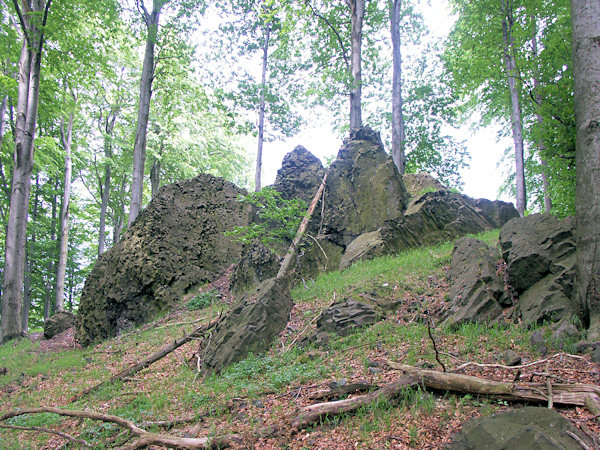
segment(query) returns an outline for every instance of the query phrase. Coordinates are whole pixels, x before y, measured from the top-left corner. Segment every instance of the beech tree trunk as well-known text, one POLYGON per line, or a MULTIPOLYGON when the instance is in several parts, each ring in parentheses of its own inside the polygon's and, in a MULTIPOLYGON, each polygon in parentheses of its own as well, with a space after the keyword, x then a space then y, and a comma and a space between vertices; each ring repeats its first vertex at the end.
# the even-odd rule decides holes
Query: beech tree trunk
POLYGON ((362 127, 361 108, 362 77, 361 72, 361 65, 362 29, 365 10, 365 0, 347 0, 349 4, 351 12, 351 80, 352 84, 350 94, 350 129, 358 129, 362 127))
MULTIPOLYGON (((542 171, 541 175, 542 179, 542 184, 544 199, 544 209, 545 213, 550 213, 552 208, 548 170, 548 165, 544 155, 546 149, 543 137, 540 135, 537 140, 538 142, 538 150, 540 154, 540 160, 542 167, 542 171)), ((538 126, 538 130, 543 130, 544 122, 541 112, 542 100, 539 91, 538 71, 536 67, 536 73, 533 79, 534 91, 534 95, 536 106, 536 121, 538 126)), ((538 47, 537 43, 536 30, 534 30, 532 41, 532 50, 534 59, 537 61, 538 55, 538 47)))
POLYGON ((402 83, 402 67, 401 44, 400 25, 402 0, 393 0, 393 4, 390 5, 391 9, 390 14, 391 30, 393 53, 393 72, 392 95, 392 158, 400 174, 404 174, 406 161, 404 149, 405 139, 405 127, 403 114, 402 83))
POLYGON ((146 42, 145 53, 140 84, 139 104, 136 135, 133 156, 133 172, 131 190, 131 199, 128 223, 128 227, 133 223, 142 209, 143 197, 143 185, 145 158, 147 131, 151 98, 155 67, 155 57, 154 55, 159 25, 160 13, 162 6, 167 2, 163 0, 154 0, 152 12, 148 13, 142 2, 138 2, 143 11, 143 18, 146 24, 148 34, 146 42))
POLYGON ((575 302, 581 307, 583 319, 589 323, 588 339, 598 340, 600 336, 600 235, 599 231, 600 215, 600 27, 600 2, 596 0, 571 0, 572 40, 574 84, 574 96, 576 127, 576 234, 577 240, 575 302))
POLYGON ((72 132, 73 124, 73 115, 72 112, 69 116, 66 133, 64 127, 64 120, 61 120, 60 131, 63 148, 65 152, 65 173, 63 199, 60 217, 60 227, 61 233, 60 238, 59 255, 57 268, 56 291, 56 311, 60 312, 64 310, 65 279, 68 254, 69 209, 70 203, 71 179, 72 166, 71 157, 72 132))
POLYGON ((517 85, 517 80, 519 75, 514 55, 514 39, 512 33, 512 29, 514 22, 512 4, 511 0, 502 0, 501 7, 504 15, 502 23, 504 50, 504 60, 510 96, 511 106, 511 115, 512 131, 515 153, 516 175, 516 196, 517 210, 522 217, 526 208, 526 193, 524 169, 524 151, 520 97, 517 85))
POLYGON ((151 197, 154 198, 157 194, 160 187, 160 170, 161 166, 158 159, 154 159, 151 169, 150 177, 151 179, 151 197))
POLYGON ((116 109, 112 109, 107 118, 102 131, 104 132, 104 155, 105 159, 104 172, 104 176, 100 183, 101 199, 101 206, 99 222, 98 256, 102 255, 105 251, 106 233, 106 219, 108 207, 111 183, 112 145, 112 139, 117 113, 116 109))
POLYGON ((262 69, 261 80, 261 88, 259 108, 258 133, 258 142, 256 163, 255 176, 255 191, 258 192, 261 190, 262 162, 262 157, 264 137, 265 107, 266 107, 265 100, 266 81, 268 61, 268 52, 271 28, 269 23, 266 26, 263 47, 262 69))
POLYGON ((14 161, 8 223, 6 231, 4 276, 2 295, 2 315, 0 327, 0 344, 22 334, 22 313, 26 242, 26 231, 33 165, 34 148, 33 141, 35 133, 39 98, 39 89, 42 51, 44 38, 43 31, 46 22, 51 0, 40 0, 22 1, 23 10, 31 10, 34 14, 23 15, 17 0, 12 0, 18 15, 23 37, 22 51, 19 63, 17 117, 16 121, 14 161))
MULTIPOLYGON (((35 231, 33 231, 29 237, 30 241, 29 250, 26 254, 24 284, 24 299, 22 313, 22 332, 25 333, 28 331, 28 324, 32 297, 31 280, 33 265, 29 254, 35 250, 36 236, 35 231)), ((39 176, 36 176, 35 191, 32 214, 32 220, 35 224, 37 218, 39 199, 39 176)))
MULTIPOLYGON (((47 276, 44 282, 45 291, 44 296, 44 320, 49 318, 53 311, 53 293, 54 293, 51 275, 55 273, 56 259, 54 258, 49 258, 47 266, 47 276)), ((56 239, 57 204, 57 195, 53 194, 51 201, 51 219, 50 240, 54 242, 56 239)), ((55 187, 53 192, 58 192, 58 181, 54 181, 55 187)))

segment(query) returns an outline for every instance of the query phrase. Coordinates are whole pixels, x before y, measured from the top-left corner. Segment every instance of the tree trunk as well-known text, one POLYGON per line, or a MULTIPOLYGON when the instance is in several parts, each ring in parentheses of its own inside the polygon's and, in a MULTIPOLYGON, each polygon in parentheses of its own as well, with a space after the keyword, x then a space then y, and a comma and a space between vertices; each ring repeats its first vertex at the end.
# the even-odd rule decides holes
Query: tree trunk
MULTIPOLYGON (((54 308, 53 301, 53 289, 52 276, 55 272, 55 266, 56 260, 50 256, 47 266, 47 276, 44 283, 45 288, 44 301, 44 320, 48 319, 52 313, 54 308)), ((56 239, 57 204, 57 196, 54 194, 51 201, 51 218, 50 239, 53 243, 56 239)), ((54 192, 58 192, 58 181, 56 181, 54 192)))
POLYGON ((70 203, 71 179, 72 166, 71 157, 72 132, 73 124, 73 113, 70 113, 66 133, 64 127, 64 120, 61 120, 60 131, 63 148, 65 152, 65 170, 64 189, 62 206, 60 216, 60 231, 61 229, 56 285, 56 311, 61 312, 64 310, 65 279, 68 254, 69 209, 70 203))
POLYGON ((362 127, 361 108, 362 77, 361 72, 361 58, 362 36, 362 29, 365 10, 365 0, 349 0, 351 12, 351 80, 352 84, 350 94, 350 129, 358 129, 362 127))
POLYGON ((392 158, 400 174, 405 174, 405 169, 406 159, 404 150, 405 140, 405 129, 403 113, 402 84, 402 65, 401 46, 400 21, 402 0, 393 0, 393 4, 390 5, 391 9, 390 15, 393 55, 393 72, 392 95, 392 158))
MULTIPOLYGON (((131 199, 128 223, 128 227, 132 224, 138 215, 142 208, 143 198, 143 185, 146 143, 149 114, 152 91, 152 84, 154 76, 154 54, 156 41, 158 34, 160 11, 165 1, 161 1, 153 0, 153 11, 149 14, 144 7, 143 11, 144 19, 147 26, 148 37, 147 37, 140 86, 139 104, 136 135, 133 156, 133 172, 131 190, 131 199)), ((143 2, 140 3, 143 9, 143 2)))
POLYGON ((572 40, 574 83, 574 96, 576 127, 576 210, 577 226, 576 230, 577 242, 575 300, 581 308, 584 320, 589 323, 588 339, 598 340, 600 336, 600 235, 597 230, 600 219, 600 110, 598 106, 600 102, 600 3, 596 0, 571 0, 572 40))
POLYGON ((112 110, 107 119, 104 129, 104 151, 105 161, 103 182, 101 180, 101 206, 99 222, 98 256, 102 255, 105 249, 106 231, 106 221, 111 183, 112 146, 112 138, 117 114, 116 110, 112 110))
POLYGON ((262 70, 261 79, 261 88, 259 108, 258 133, 258 143, 255 176, 255 191, 258 192, 261 190, 262 156, 264 137, 265 106, 265 98, 266 82, 268 58, 268 51, 271 27, 270 29, 270 23, 266 25, 263 48, 262 70))
POLYGON ((26 245, 26 229, 31 188, 34 149, 33 144, 37 117, 43 36, 42 30, 45 25, 51 0, 32 0, 31 9, 35 14, 22 16, 17 1, 13 1, 19 15, 23 37, 23 43, 19 66, 17 118, 16 122, 14 162, 8 224, 6 232, 4 277, 2 294, 2 315, 0 329, 0 343, 20 336, 22 331, 22 318, 23 288, 26 245))
MULTIPOLYGON (((30 236, 30 244, 29 249, 26 253, 24 284, 24 299, 22 313, 22 332, 25 333, 28 331, 28 324, 32 298, 31 281, 31 277, 33 269, 33 266, 30 255, 34 253, 36 240, 36 235, 33 231, 30 236)), ((39 200, 39 174, 36 178, 35 189, 35 194, 31 219, 34 224, 37 220, 37 216, 39 200)))
POLYGON ((520 215, 523 216, 526 208, 526 194, 524 168, 524 150, 522 126, 520 98, 517 86, 517 80, 519 76, 514 55, 514 39, 512 35, 513 17, 512 5, 509 6, 509 0, 502 0, 501 6, 504 16, 502 22, 505 68, 507 77, 511 103, 511 116, 512 130, 515 153, 516 175, 516 197, 517 209, 520 215))
MULTIPOLYGON (((548 171, 548 165, 544 155, 546 149, 544 140, 541 134, 544 126, 544 121, 541 112, 542 100, 539 91, 538 71, 536 67, 536 73, 533 79, 534 93, 536 113, 536 120, 540 134, 537 139, 538 143, 538 150, 540 154, 540 160, 542 167, 542 174, 541 172, 544 201, 544 209, 545 213, 551 213, 551 202, 550 187, 548 171)), ((536 61, 536 66, 540 65, 537 63, 538 55, 538 47, 537 43, 536 30, 534 30, 532 41, 532 48, 533 56, 536 61)))
POLYGON ((151 183, 151 197, 154 198, 158 193, 160 186, 160 170, 161 166, 158 159, 154 159, 151 169, 151 175, 150 173, 151 183))
POLYGON ((5 95, 2 99, 1 103, 0 104, 0 148, 2 148, 3 138, 4 140, 5 126, 5 118, 8 100, 8 95, 5 95))

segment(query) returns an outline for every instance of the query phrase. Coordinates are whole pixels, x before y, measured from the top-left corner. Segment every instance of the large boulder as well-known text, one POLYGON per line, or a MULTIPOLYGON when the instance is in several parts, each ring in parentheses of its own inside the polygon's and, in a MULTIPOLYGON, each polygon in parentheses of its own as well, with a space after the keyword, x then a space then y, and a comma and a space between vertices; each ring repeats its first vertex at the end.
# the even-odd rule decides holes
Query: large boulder
POLYGON ((287 283, 284 279, 272 278, 262 282, 257 288, 255 293, 249 294, 241 298, 219 322, 207 341, 207 345, 203 352, 202 368, 205 373, 217 373, 229 365, 244 359, 251 353, 256 354, 266 351, 280 332, 284 330, 293 306, 293 301, 290 295, 287 283))
POLYGON ((297 146, 294 150, 286 155, 283 160, 281 168, 278 171, 273 187, 281 194, 282 198, 289 200, 296 198, 303 200, 308 204, 312 200, 322 181, 325 171, 320 160, 306 149, 302 146, 297 146))
POLYGON ((75 316, 73 313, 66 311, 61 311, 63 312, 58 312, 47 319, 44 324, 44 336, 46 339, 50 339, 59 334, 74 326, 75 324, 75 316))
POLYGON ((511 301, 505 290, 503 281, 496 271, 497 263, 500 257, 496 251, 480 240, 469 237, 463 237, 456 242, 453 250, 451 263, 448 275, 451 282, 450 293, 451 305, 447 314, 446 323, 452 325, 459 324, 466 321, 471 321, 481 323, 493 321, 502 315, 504 308, 511 305, 511 301))
MULTIPOLYGON (((379 135, 367 126, 358 130, 351 131, 349 139, 345 140, 336 160, 330 166, 326 189, 322 233, 336 244, 344 248, 360 234, 376 230, 385 220, 395 220, 402 217, 409 197, 405 189, 400 175, 390 156, 385 151, 379 135)), ((316 216, 314 220, 321 220, 316 216)))
POLYGON ((460 432, 453 436, 452 442, 444 448, 448 450, 502 450, 506 449, 567 450, 577 450, 582 448, 580 442, 592 448, 592 442, 566 419, 554 410, 542 407, 525 407, 520 409, 514 410, 488 417, 472 419, 465 424, 460 432))
POLYGON ((518 312, 525 323, 549 321, 559 321, 568 317, 575 309, 571 299, 574 276, 575 252, 574 217, 559 220, 553 216, 544 214, 537 214, 511 220, 501 229, 500 242, 503 257, 507 264, 510 283, 519 295, 518 312))
POLYGON ((195 178, 164 186, 146 208, 140 214, 120 242, 100 257, 87 279, 82 293, 76 327, 76 337, 82 345, 88 345, 95 341, 115 335, 123 329, 146 322, 157 314, 170 308, 191 288, 214 280, 240 257, 241 245, 223 233, 248 222, 248 211, 236 198, 245 191, 218 177, 202 174, 195 178))

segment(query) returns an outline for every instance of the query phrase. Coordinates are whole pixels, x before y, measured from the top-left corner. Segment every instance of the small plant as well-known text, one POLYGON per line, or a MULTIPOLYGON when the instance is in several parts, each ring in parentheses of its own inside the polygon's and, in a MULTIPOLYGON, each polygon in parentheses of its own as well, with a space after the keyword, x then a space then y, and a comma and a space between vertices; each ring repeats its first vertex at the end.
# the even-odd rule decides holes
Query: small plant
POLYGON ((229 231, 226 235, 235 236, 238 241, 247 244, 257 239, 269 249, 276 249, 278 245, 285 244, 293 239, 307 209, 306 203, 299 199, 286 200, 282 198, 280 193, 271 187, 267 187, 258 192, 254 192, 247 195, 239 195, 238 201, 256 207, 258 220, 246 226, 240 227, 235 227, 233 231, 229 231))
POLYGON ((213 303, 220 298, 219 292, 213 289, 211 289, 200 293, 188 301, 186 305, 189 310, 196 310, 203 309, 209 306, 213 303))

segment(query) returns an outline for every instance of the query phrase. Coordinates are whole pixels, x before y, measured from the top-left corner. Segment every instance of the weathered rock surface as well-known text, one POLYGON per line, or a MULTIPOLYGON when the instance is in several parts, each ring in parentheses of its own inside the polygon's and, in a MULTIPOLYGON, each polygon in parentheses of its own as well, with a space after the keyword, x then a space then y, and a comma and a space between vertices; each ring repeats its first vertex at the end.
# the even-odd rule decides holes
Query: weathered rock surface
POLYGON ((219 372, 224 368, 231 364, 244 359, 251 353, 257 354, 266 351, 280 332, 284 329, 288 321, 293 304, 287 284, 280 279, 272 278, 262 282, 254 293, 240 299, 220 322, 212 333, 204 353, 202 364, 203 370, 207 373, 219 372))
POLYGON ((350 243, 341 257, 339 268, 341 270, 351 266, 355 261, 366 260, 392 253, 392 251, 383 239, 380 229, 375 231, 366 233, 359 236, 350 243))
POLYGON ((222 179, 209 175, 200 175, 194 179, 182 181, 163 187, 158 194, 141 213, 120 242, 100 257, 87 279, 82 295, 76 323, 76 337, 82 345, 88 345, 97 340, 109 337, 128 327, 146 322, 159 312, 167 310, 177 302, 185 292, 197 285, 212 281, 216 278, 240 257, 241 245, 225 235, 225 231, 248 222, 248 213, 245 207, 235 199, 245 191, 222 179))
POLYGON ((519 294, 518 311, 524 322, 529 323, 548 321, 558 321, 567 317, 574 309, 571 299, 574 276, 575 252, 574 219, 571 217, 561 220, 549 215, 536 214, 521 218, 510 220, 502 229, 500 235, 500 244, 504 260, 507 264, 510 283, 519 294))
MULTIPOLYGON (((336 160, 330 166, 326 189, 322 234, 327 235, 332 242, 344 248, 360 234, 378 229, 382 221, 397 219, 402 217, 408 198, 408 194, 405 189, 400 176, 390 156, 385 153, 379 134, 366 127, 351 132, 349 139, 345 140, 336 160)), ((321 218, 315 217, 315 221, 321 218)))
POLYGON ((304 201, 308 204, 312 200, 320 185, 325 174, 325 170, 322 165, 321 161, 315 156, 302 146, 297 146, 294 150, 286 155, 283 160, 281 168, 278 171, 273 187, 281 194, 282 198, 289 200, 294 198, 298 198, 304 201))
POLYGON ((372 324, 378 320, 374 309, 370 305, 351 299, 336 302, 323 312, 317 321, 317 332, 334 332, 339 335, 344 336, 355 330, 356 328, 372 324))
POLYGON ((419 173, 417 174, 404 174, 402 178, 405 188, 410 196, 411 197, 416 197, 428 192, 433 192, 441 190, 447 190, 445 186, 436 179, 430 175, 425 173, 419 173))
POLYGON ((47 319, 44 324, 44 336, 46 339, 50 339, 75 325, 75 316, 72 312, 64 311, 62 312, 58 312, 47 319))
POLYGON ((520 409, 514 410, 488 417, 474 419, 467 422, 461 431, 454 436, 452 442, 444 448, 451 450, 506 450, 510 449, 565 450, 574 450, 581 449, 580 443, 566 432, 574 434, 584 443, 590 444, 590 440, 567 420, 555 411, 542 407, 525 407, 520 409))
POLYGON ((505 292, 504 283, 496 271, 499 254, 482 241, 468 237, 463 237, 456 242, 453 250, 450 268, 448 275, 451 281, 450 295, 451 303, 446 320, 447 324, 454 325, 467 321, 471 321, 479 323, 490 322, 501 316, 505 306, 510 306, 510 299, 505 292))

